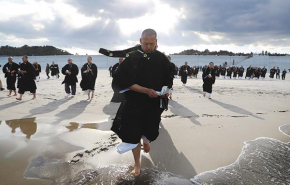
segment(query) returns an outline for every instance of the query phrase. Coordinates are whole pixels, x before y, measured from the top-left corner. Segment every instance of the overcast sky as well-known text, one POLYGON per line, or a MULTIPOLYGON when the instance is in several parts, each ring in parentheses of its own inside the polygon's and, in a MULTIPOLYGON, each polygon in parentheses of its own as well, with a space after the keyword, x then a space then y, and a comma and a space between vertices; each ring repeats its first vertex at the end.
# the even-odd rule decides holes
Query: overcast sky
POLYGON ((182 51, 186 49, 208 50, 228 50, 236 52, 259 52, 266 50, 273 52, 290 53, 290 0, 165 0, 48 0, 44 1, 36 0, 0 0, 0 45, 8 45, 17 47, 25 45, 51 45, 68 51, 74 54, 97 54, 100 47, 108 49, 124 49, 138 44, 141 32, 148 27, 157 30, 159 50, 168 54, 182 51))

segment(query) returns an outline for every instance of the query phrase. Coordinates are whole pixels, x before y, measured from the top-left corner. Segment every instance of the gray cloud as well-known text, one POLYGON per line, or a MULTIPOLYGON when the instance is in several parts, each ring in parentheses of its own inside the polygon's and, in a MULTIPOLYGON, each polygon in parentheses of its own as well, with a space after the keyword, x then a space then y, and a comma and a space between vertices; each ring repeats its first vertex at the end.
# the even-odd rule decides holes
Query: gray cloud
MULTIPOLYGON (((289 9, 290 5, 290 1, 282 0, 241 0, 243 1, 229 0, 218 1, 216 0, 182 0, 178 1, 170 0, 162 0, 161 2, 168 4, 177 10, 183 9, 186 19, 179 19, 176 26, 171 30, 169 30, 170 35, 162 34, 158 34, 159 43, 169 46, 189 46, 203 44, 210 44, 223 45, 234 44, 241 47, 249 44, 258 45, 273 45, 279 47, 289 47, 290 29, 290 14, 289 9), (194 34, 196 32, 210 36, 216 35, 220 35, 225 39, 212 39, 211 43, 194 34)), ((53 45, 59 47, 71 47, 82 48, 92 50, 98 50, 98 48, 103 47, 110 49, 124 44, 129 40, 137 41, 141 34, 136 32, 131 35, 122 35, 120 28, 116 21, 122 18, 128 18, 133 19, 145 15, 146 13, 150 14, 156 10, 153 1, 144 2, 122 1, 115 0, 111 1, 98 1, 90 0, 86 1, 74 0, 66 0, 65 2, 77 8, 78 12, 87 16, 102 17, 102 19, 92 24, 78 29, 74 29, 68 26, 62 18, 57 15, 53 21, 45 21, 39 22, 46 27, 38 31, 31 26, 33 15, 28 15, 22 16, 5 21, 0 21, 0 32, 6 34, 11 34, 18 38, 32 39, 37 38, 47 38, 49 42, 44 42, 43 45, 53 45), (106 19, 110 19, 109 23, 105 24, 106 19), (100 12, 99 9, 104 9, 104 12, 100 12)), ((14 45, 14 43, 5 42, 0 45, 14 45)), ((55 0, 51 0, 46 3, 53 3, 55 0)))

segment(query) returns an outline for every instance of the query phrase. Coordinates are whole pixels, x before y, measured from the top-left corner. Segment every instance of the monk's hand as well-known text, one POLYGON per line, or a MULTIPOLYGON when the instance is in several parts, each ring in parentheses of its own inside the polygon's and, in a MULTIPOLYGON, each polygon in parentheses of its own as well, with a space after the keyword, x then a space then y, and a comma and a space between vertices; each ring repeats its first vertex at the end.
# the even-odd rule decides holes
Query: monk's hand
POLYGON ((167 93, 161 96, 163 98, 168 98, 169 94, 170 93, 167 93))
POLYGON ((146 93, 150 98, 154 98, 158 97, 158 95, 155 90, 151 89, 148 89, 146 93))

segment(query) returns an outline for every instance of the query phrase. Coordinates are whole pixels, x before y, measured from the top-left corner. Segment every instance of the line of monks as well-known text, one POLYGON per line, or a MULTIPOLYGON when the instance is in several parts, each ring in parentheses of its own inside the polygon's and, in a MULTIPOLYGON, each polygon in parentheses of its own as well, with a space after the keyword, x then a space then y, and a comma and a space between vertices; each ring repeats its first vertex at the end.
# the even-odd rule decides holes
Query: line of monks
MULTIPOLYGON (((9 91, 8 97, 12 96, 12 92, 14 92, 13 96, 17 96, 16 88, 15 84, 17 83, 19 97, 15 98, 21 102, 23 94, 27 91, 33 94, 32 100, 36 98, 36 91, 37 87, 35 81, 38 82, 40 78, 39 75, 41 71, 41 66, 35 61, 32 65, 28 60, 28 56, 24 55, 22 58, 22 63, 18 64, 14 62, 12 57, 8 57, 8 62, 4 65, 2 70, 5 75, 7 86, 7 88, 9 91)), ((98 72, 97 66, 92 62, 92 57, 89 56, 86 63, 82 66, 81 70, 82 79, 80 83, 80 86, 82 89, 88 96, 88 100, 93 99, 94 93, 95 84, 98 72)), ((63 75, 65 75, 64 81, 62 82, 65 86, 66 97, 74 97, 76 93, 76 85, 78 82, 77 76, 79 72, 79 69, 77 65, 73 63, 73 59, 69 57, 68 63, 63 67, 61 71, 63 75)), ((57 65, 53 63, 51 66, 47 65, 46 72, 49 79, 48 74, 50 70, 53 77, 59 75, 59 70, 57 65)), ((1 90, 5 90, 4 89, 1 82, 0 84, 1 90)))

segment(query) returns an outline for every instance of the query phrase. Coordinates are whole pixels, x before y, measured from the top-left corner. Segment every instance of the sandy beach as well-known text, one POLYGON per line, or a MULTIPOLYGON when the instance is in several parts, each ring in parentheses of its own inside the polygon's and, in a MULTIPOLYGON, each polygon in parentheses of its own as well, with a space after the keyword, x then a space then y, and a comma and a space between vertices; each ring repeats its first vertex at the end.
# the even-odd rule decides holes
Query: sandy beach
MULTIPOLYGON (((290 142, 290 137, 280 132, 279 127, 286 124, 290 124, 290 79, 288 75, 285 80, 279 80, 269 81, 269 77, 265 80, 226 80, 218 79, 213 87, 212 101, 202 96, 202 82, 200 72, 197 79, 188 79, 186 86, 182 86, 180 78, 174 80, 174 87, 173 98, 169 104, 169 110, 163 113, 159 137, 151 146, 151 150, 149 154, 142 153, 142 165, 146 173, 138 179, 131 179, 129 174, 130 164, 134 164, 131 152, 121 155, 117 153, 115 147, 120 141, 114 133, 110 131, 111 124, 119 105, 118 103, 110 103, 113 93, 108 70, 99 70, 94 99, 86 102, 87 96, 83 94, 78 84, 77 95, 73 98, 65 98, 64 86, 60 84, 65 76, 55 80, 46 79, 45 73, 41 73, 41 78, 37 85, 37 100, 31 100, 32 96, 27 91, 23 97, 23 101, 17 102, 14 97, 7 97, 8 90, 0 91, 0 171, 1 185, 16 184, 28 185, 57 184, 85 184, 117 182, 125 181, 129 183, 138 182, 152 178, 152 173, 165 175, 169 173, 173 184, 175 178, 179 178, 177 182, 191 183, 187 180, 201 173, 229 165, 235 162, 241 153, 245 142, 254 140, 261 137, 273 138, 285 142, 290 142)), ((3 84, 6 90, 6 84, 2 71, 0 74, 3 84)), ((81 78, 79 74, 79 83, 81 78)))

